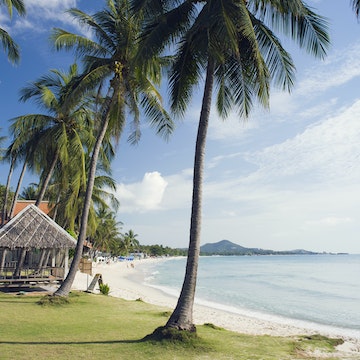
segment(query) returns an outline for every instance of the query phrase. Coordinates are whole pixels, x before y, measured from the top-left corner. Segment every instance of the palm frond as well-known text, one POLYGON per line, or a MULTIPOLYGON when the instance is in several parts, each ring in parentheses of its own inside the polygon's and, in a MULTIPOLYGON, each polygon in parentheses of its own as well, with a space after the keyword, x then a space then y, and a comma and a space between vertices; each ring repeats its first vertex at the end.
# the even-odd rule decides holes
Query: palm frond
POLYGON ((0 42, 4 50, 8 57, 9 61, 13 63, 13 64, 17 64, 19 62, 20 58, 20 52, 19 47, 14 41, 11 37, 4 29, 0 28, 0 42))
POLYGON ((107 51, 115 51, 116 47, 112 40, 111 36, 111 32, 106 31, 104 25, 98 22, 101 22, 105 20, 101 18, 106 12, 98 12, 93 16, 87 14, 77 8, 73 8, 67 11, 74 19, 78 21, 80 25, 86 25, 93 32, 96 37, 100 42, 96 44, 102 44, 101 49, 107 49, 107 51))
POLYGON ((16 10, 19 16, 24 16, 26 13, 25 5, 23 0, 2 0, 0 4, 5 4, 10 17, 11 19, 13 15, 13 8, 16 10))
POLYGON ((357 17, 359 17, 360 11, 360 0, 351 0, 353 10, 355 11, 357 17))
POLYGON ((295 68, 291 56, 282 46, 279 40, 265 24, 252 16, 251 17, 254 28, 261 53, 264 58, 272 80, 275 84, 281 86, 283 90, 290 91, 294 84, 295 72, 295 68))
POLYGON ((60 50, 63 49, 67 51, 74 50, 75 54, 82 56, 86 54, 90 53, 94 55, 102 56, 107 54, 107 49, 102 47, 94 41, 85 37, 75 34, 69 32, 58 28, 54 28, 50 36, 50 39, 53 43, 56 50, 60 50))
POLYGON ((193 37, 190 35, 181 43, 170 71, 169 82, 171 101, 171 109, 176 113, 183 115, 191 98, 194 85, 198 83, 198 81, 201 76, 203 68, 203 64, 199 62, 198 51, 193 44, 193 37))
POLYGON ((159 100, 158 96, 154 96, 151 92, 143 93, 143 97, 141 101, 141 105, 144 110, 144 112, 149 120, 150 126, 156 129, 156 133, 165 138, 167 140, 174 130, 175 125, 170 116, 164 109, 162 105, 159 100))
POLYGON ((251 7, 256 14, 260 16, 260 20, 264 20, 269 22, 273 28, 289 36, 308 52, 312 55, 317 57, 324 58, 330 43, 328 32, 328 20, 312 11, 310 7, 306 6, 302 0, 295 0, 291 1, 283 0, 274 1, 266 0, 256 0, 251 3, 251 7))
POLYGON ((161 53, 167 45, 173 44, 177 39, 182 34, 188 29, 192 22, 197 11, 196 6, 192 1, 186 1, 178 7, 166 13, 159 16, 156 20, 152 19, 147 25, 145 23, 145 28, 141 36, 140 41, 138 55, 138 59, 147 59, 151 58, 155 55, 161 53))

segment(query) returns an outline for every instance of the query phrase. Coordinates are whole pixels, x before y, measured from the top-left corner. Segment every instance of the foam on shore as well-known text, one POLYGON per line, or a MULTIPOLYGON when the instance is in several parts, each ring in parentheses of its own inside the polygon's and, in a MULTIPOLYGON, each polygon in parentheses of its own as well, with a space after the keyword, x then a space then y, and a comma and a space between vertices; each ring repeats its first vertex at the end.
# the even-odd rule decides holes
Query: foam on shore
MULTIPOLYGON (((341 337, 347 341, 338 348, 343 352, 360 354, 360 336, 359 332, 350 333, 341 329, 337 329, 310 323, 288 319, 282 319, 269 316, 265 314, 262 317, 251 313, 246 313, 237 309, 226 309, 211 303, 195 301, 194 312, 194 323, 200 325, 206 323, 211 323, 229 330, 254 335, 291 336, 319 333, 323 335, 341 337)), ((133 262, 118 262, 107 264, 94 264, 93 269, 93 275, 100 273, 102 276, 103 282, 108 284, 110 288, 110 295, 128 300, 135 300, 140 299, 148 303, 173 309, 176 305, 177 299, 177 295, 167 293, 160 288, 156 288, 145 284, 144 274, 141 269, 143 265, 167 260, 165 259, 147 259, 133 262)), ((86 290, 92 279, 91 276, 78 272, 73 285, 73 289, 80 290, 86 290)), ((94 292, 99 292, 97 285, 94 292)))

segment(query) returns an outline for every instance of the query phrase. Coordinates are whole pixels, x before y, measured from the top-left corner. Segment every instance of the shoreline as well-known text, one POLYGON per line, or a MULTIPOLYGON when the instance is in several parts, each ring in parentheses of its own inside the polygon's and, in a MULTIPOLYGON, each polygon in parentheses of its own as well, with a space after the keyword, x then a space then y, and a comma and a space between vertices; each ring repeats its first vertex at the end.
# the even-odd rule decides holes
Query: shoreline
MULTIPOLYGON (((202 325, 205 323, 210 323, 228 330, 251 335, 264 335, 288 337, 302 335, 306 335, 319 334, 331 337, 341 337, 346 342, 339 346, 337 350, 354 354, 360 354, 360 337, 347 334, 346 328, 341 334, 341 329, 334 328, 285 318, 280 321, 274 317, 265 315, 262 317, 253 316, 253 314, 246 314, 245 311, 228 311, 217 308, 212 304, 195 300, 193 317, 195 325, 202 325)), ((136 260, 132 262, 113 262, 109 264, 93 264, 93 276, 78 272, 73 284, 73 289, 82 291, 86 290, 94 275, 98 273, 102 275, 103 282, 109 285, 110 289, 109 295, 127 300, 135 300, 140 299, 145 302, 155 305, 168 308, 171 310, 176 306, 177 296, 172 296, 158 288, 144 284, 144 274, 141 268, 146 265, 168 260, 167 258, 162 258, 158 259, 150 259, 136 260)), ((95 286, 94 293, 99 293, 98 286, 95 286)))

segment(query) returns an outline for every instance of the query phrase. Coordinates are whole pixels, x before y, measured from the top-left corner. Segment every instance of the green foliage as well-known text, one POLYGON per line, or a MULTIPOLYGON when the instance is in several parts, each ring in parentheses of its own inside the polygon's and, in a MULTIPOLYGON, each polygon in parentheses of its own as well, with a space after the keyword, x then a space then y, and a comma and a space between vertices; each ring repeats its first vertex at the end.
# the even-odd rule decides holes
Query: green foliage
POLYGON ((104 295, 108 295, 110 291, 110 288, 108 284, 105 284, 103 283, 99 285, 100 293, 104 295))
POLYGON ((328 353, 334 352, 335 347, 344 343, 344 340, 340 338, 329 338, 325 336, 318 334, 313 335, 308 335, 299 337, 297 342, 294 347, 294 352, 302 353, 306 352, 309 353, 314 352, 318 349, 321 348, 323 352, 328 353))
POLYGON ((71 229, 67 229, 67 231, 73 238, 77 239, 77 234, 71 229))
POLYGON ((224 330, 224 329, 215 325, 211 323, 204 323, 204 326, 211 328, 215 330, 224 330))
POLYGON ((70 248, 68 251, 69 257, 69 259, 72 259, 74 257, 75 253, 75 249, 70 248))
MULTIPOLYGON (((0 185, 0 211, 2 211, 5 197, 6 186, 4 185, 0 185)), ((10 190, 9 193, 7 203, 8 208, 10 207, 14 194, 14 192, 10 190)))
POLYGON ((186 256, 187 254, 187 249, 183 249, 169 248, 171 247, 155 244, 157 245, 140 245, 139 248, 140 251, 149 255, 150 256, 186 256))

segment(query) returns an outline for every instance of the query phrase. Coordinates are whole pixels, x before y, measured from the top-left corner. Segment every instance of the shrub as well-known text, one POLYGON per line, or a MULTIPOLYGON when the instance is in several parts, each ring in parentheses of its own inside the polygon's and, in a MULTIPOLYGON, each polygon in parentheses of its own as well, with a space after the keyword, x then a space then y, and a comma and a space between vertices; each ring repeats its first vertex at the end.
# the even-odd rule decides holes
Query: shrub
POLYGON ((105 284, 103 283, 99 285, 99 287, 101 294, 106 295, 108 295, 110 291, 110 288, 108 284, 105 284))

